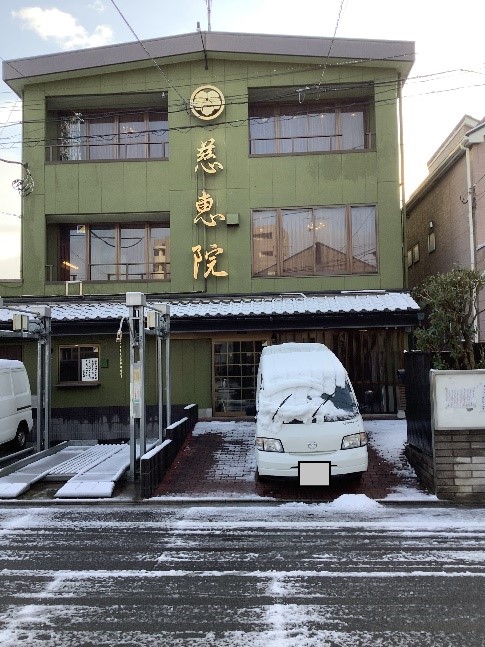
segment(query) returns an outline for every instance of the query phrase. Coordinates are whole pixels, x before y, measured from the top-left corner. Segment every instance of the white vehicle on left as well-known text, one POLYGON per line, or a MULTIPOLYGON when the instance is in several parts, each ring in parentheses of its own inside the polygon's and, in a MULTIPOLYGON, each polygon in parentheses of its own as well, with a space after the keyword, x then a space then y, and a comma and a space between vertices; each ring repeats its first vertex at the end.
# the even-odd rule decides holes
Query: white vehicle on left
POLYGON ((33 425, 32 410, 32 400, 29 379, 24 364, 16 360, 0 359, 0 445, 13 440, 18 449, 24 448, 33 425))

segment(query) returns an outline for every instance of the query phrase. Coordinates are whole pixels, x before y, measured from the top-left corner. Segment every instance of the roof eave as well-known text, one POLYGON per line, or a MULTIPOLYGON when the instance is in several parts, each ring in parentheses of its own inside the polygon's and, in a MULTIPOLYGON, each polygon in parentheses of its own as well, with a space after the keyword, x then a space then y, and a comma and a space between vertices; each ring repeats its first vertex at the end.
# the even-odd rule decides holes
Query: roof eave
POLYGON ((395 41, 321 38, 313 37, 231 33, 221 32, 197 32, 143 41, 143 47, 139 41, 13 60, 3 61, 3 79, 18 95, 27 83, 36 83, 66 75, 95 74, 120 66, 124 69, 154 64, 145 52, 162 64, 204 57, 204 47, 208 57, 217 58, 242 58, 263 59, 270 56, 272 60, 310 60, 331 62, 337 60, 357 64, 371 64, 375 66, 394 67, 405 80, 414 62, 414 41, 395 41))

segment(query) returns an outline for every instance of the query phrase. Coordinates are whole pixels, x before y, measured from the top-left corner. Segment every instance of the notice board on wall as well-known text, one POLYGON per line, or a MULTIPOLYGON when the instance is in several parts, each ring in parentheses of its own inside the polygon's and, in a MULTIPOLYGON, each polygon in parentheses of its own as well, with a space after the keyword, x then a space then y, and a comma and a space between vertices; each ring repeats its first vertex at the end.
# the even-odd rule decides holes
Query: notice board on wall
POLYGON ((471 371, 443 370, 430 370, 433 428, 441 430, 480 429, 485 429, 485 369, 471 371))

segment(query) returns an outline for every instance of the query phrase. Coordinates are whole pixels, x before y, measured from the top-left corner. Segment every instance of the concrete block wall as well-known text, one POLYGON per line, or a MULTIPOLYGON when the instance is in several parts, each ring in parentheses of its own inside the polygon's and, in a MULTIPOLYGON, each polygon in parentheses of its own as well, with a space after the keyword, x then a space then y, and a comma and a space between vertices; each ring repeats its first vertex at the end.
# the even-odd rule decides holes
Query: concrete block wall
POLYGON ((485 503, 485 428, 483 429, 459 430, 448 431, 434 430, 434 454, 433 458, 434 470, 434 488, 437 498, 442 499, 473 503, 485 503))

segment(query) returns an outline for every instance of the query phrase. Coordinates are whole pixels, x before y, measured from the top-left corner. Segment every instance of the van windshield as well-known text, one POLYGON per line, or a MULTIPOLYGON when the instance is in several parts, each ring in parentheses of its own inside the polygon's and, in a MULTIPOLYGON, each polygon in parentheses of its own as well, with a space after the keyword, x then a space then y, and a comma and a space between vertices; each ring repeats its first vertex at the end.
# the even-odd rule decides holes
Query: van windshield
POLYGON ((341 386, 336 386, 332 393, 321 393, 320 395, 305 388, 298 387, 294 389, 272 394, 271 397, 265 397, 264 388, 260 393, 258 416, 260 425, 302 424, 330 422, 348 420, 357 416, 359 412, 358 406, 348 381, 341 386))
POLYGON ((353 412, 356 407, 356 403, 347 383, 344 388, 337 386, 335 391, 332 395, 322 394, 321 398, 325 401, 327 399, 332 402, 336 409, 353 412))

